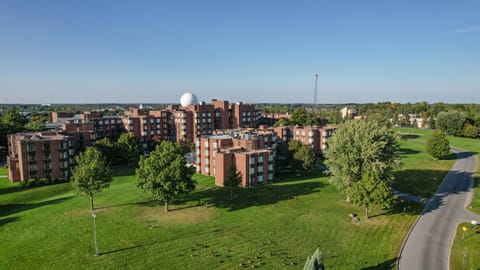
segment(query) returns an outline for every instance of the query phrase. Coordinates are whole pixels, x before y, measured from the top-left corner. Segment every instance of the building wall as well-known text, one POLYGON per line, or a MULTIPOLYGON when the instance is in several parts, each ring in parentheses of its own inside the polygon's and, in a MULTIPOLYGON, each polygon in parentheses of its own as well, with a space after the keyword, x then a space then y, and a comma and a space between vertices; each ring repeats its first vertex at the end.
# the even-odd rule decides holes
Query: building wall
POLYGON ((9 136, 9 145, 13 146, 8 157, 9 165, 9 178, 12 182, 23 181, 30 179, 53 178, 61 178, 70 176, 71 170, 71 166, 73 165, 75 152, 72 138, 58 133, 39 132, 37 133, 24 133, 14 134, 9 136))

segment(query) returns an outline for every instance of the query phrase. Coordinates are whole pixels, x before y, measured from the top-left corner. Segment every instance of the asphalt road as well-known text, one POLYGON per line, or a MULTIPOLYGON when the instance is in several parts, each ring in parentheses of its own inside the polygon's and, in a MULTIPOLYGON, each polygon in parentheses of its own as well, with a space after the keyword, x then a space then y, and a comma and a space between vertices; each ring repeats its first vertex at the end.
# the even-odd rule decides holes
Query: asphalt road
POLYGON ((476 220, 480 221, 480 216, 474 214, 464 209, 471 201, 473 193, 472 175, 475 170, 477 161, 475 156, 461 150, 453 148, 453 150, 457 155, 457 160, 437 190, 434 196, 426 206, 410 233, 406 241, 403 246, 398 262, 398 269, 403 270, 448 270, 449 253, 457 225, 461 222, 469 222, 472 220, 476 220))

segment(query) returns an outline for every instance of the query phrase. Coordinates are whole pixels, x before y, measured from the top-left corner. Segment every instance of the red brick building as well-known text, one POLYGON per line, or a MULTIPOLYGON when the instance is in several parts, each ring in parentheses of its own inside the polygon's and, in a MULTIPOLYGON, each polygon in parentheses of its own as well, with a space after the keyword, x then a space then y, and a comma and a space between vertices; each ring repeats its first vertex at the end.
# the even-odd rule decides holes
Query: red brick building
POLYGON ((289 142, 293 140, 299 140, 303 145, 307 145, 311 147, 315 154, 319 154, 323 152, 328 146, 328 138, 332 136, 333 132, 337 129, 333 126, 326 126, 322 127, 318 126, 281 126, 272 128, 278 135, 279 141, 284 142, 289 142))
POLYGON ((9 155, 7 158, 7 162, 9 169, 9 178, 12 182, 23 181, 30 179, 53 178, 60 178, 69 177, 71 173, 71 166, 74 162, 74 157, 75 153, 74 146, 74 141, 72 137, 61 134, 57 132, 38 132, 34 133, 20 133, 8 135, 9 155))
POLYGON ((235 164, 237 169, 242 175, 241 187, 249 187, 272 181, 274 172, 274 158, 275 154, 274 150, 277 142, 277 135, 272 131, 246 129, 242 130, 222 130, 213 135, 204 136, 196 140, 196 162, 197 172, 206 175, 214 176, 216 185, 223 186, 225 177, 230 165, 235 164))

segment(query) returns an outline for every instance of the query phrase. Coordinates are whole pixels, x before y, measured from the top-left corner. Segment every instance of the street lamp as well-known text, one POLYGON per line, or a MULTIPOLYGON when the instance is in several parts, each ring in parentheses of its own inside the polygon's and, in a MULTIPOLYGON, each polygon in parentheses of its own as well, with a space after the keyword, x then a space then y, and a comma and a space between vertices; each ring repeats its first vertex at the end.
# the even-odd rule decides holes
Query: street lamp
POLYGON ((98 249, 98 244, 96 234, 96 214, 94 213, 92 213, 94 228, 94 234, 95 250, 95 256, 99 256, 98 249))

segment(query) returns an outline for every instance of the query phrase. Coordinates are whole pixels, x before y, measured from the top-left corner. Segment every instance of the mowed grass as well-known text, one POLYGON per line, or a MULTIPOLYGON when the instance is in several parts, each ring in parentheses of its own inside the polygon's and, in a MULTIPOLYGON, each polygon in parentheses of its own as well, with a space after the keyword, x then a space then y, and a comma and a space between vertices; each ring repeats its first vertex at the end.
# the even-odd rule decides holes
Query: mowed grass
POLYGON ((172 212, 164 213, 162 204, 155 201, 136 187, 133 171, 115 169, 117 174, 110 188, 95 196, 95 203, 97 207, 97 228, 100 256, 94 258, 93 222, 87 197, 75 196, 68 184, 20 190, 3 182, 0 189, 0 269, 246 269, 299 269, 318 246, 322 250, 327 269, 393 269, 398 251, 406 234, 421 209, 411 204, 399 205, 392 211, 374 210, 370 219, 363 219, 363 209, 346 203, 342 194, 329 184, 327 178, 317 172, 307 176, 299 177, 293 176, 281 182, 249 189, 236 190, 233 203, 229 198, 229 192, 214 186, 212 178, 199 175, 194 176, 198 182, 197 190, 174 203, 172 212), (359 226, 350 222, 349 213, 359 213, 361 218, 359 226))
POLYGON ((442 160, 434 160, 429 154, 425 152, 425 145, 417 142, 405 140, 401 140, 399 141, 402 158, 402 167, 394 172, 394 186, 397 190, 427 198, 432 197, 438 187, 454 163, 454 155, 442 160))
POLYGON ((450 269, 479 269, 480 267, 480 225, 474 226, 468 223, 460 223, 457 227, 453 248, 450 255, 450 269), (461 227, 467 227, 468 229, 464 234, 461 227))

